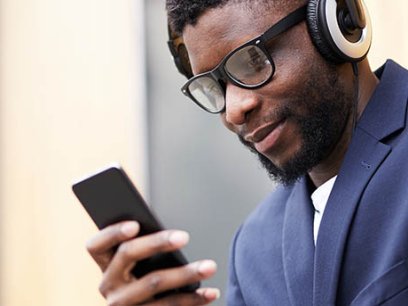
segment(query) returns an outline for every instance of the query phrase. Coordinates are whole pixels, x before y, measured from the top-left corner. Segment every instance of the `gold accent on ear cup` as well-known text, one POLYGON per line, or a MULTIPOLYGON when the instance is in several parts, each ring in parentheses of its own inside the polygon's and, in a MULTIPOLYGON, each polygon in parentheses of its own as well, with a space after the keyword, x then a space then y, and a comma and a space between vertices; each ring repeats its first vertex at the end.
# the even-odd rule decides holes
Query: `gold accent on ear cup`
POLYGON ((191 78, 193 75, 189 58, 187 50, 183 40, 183 37, 172 30, 170 25, 168 23, 168 36, 169 34, 168 46, 172 55, 175 64, 177 68, 180 73, 187 77, 187 79, 191 78))

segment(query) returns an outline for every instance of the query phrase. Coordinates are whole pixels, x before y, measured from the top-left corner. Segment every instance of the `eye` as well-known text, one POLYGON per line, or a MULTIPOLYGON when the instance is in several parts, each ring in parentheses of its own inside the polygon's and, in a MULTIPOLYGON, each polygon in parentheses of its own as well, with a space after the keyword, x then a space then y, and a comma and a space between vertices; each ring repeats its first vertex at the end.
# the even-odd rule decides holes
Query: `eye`
POLYGON ((210 83, 205 89, 206 92, 209 93, 215 93, 213 92, 218 91, 218 87, 213 83, 210 83))
POLYGON ((261 52, 258 48, 252 47, 247 50, 247 57, 246 64, 248 68, 248 72, 252 71, 253 72, 259 72, 266 68, 265 67, 269 65, 270 63, 268 59, 263 52, 261 52))
POLYGON ((269 60, 267 55, 262 49, 257 46, 253 45, 249 45, 244 47, 240 49, 229 58, 225 66, 228 73, 236 80, 244 84, 255 85, 264 81, 269 77, 272 72, 272 66, 269 60))
POLYGON ((260 55, 260 53, 254 48, 252 48, 248 50, 249 58, 247 64, 249 67, 253 67, 256 70, 258 70, 260 66, 264 65, 265 61, 264 62, 264 57, 260 55))

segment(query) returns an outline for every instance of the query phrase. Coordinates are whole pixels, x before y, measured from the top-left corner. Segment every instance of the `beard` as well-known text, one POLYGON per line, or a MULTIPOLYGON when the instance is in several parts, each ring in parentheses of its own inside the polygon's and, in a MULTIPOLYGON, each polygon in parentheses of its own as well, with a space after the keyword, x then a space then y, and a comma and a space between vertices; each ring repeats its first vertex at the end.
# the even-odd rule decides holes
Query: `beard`
POLYGON ((291 185, 317 165, 332 151, 346 129, 349 116, 352 115, 353 105, 355 99, 354 94, 347 91, 344 85, 339 82, 339 75, 335 65, 327 63, 324 67, 320 67, 314 70, 302 87, 295 95, 291 102, 277 110, 279 114, 278 118, 285 118, 292 121, 299 127, 301 139, 301 145, 297 152, 287 161, 283 164, 278 166, 255 149, 252 143, 245 141, 242 136, 239 136, 240 141, 251 151, 256 154, 263 167, 267 170, 269 177, 273 180, 286 186, 291 185), (297 109, 302 109, 304 114, 293 111, 297 109))

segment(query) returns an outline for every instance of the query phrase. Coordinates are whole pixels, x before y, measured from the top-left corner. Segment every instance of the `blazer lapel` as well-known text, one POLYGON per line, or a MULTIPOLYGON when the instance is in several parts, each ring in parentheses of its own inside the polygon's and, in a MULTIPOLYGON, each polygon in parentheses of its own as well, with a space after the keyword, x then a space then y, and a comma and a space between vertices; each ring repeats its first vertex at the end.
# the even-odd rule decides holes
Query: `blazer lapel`
POLYGON ((319 234, 316 246, 314 272, 314 290, 313 305, 335 305, 335 301, 339 275, 341 266, 341 261, 349 228, 352 221, 354 212, 358 205, 361 195, 365 188, 369 180, 382 162, 391 150, 390 147, 381 143, 370 135, 357 128, 352 142, 330 196, 327 205, 319 230, 319 234))
POLYGON ((307 186, 307 182, 305 178, 296 183, 286 205, 285 216, 283 228, 283 244, 282 248, 283 256, 283 267, 290 300, 292 305, 312 305, 313 279, 314 246, 313 237, 313 207, 310 198, 307 186))
POLYGON ((381 80, 364 112, 356 130, 328 201, 319 232, 315 253, 313 305, 335 305, 336 294, 343 255, 349 228, 361 197, 370 179, 387 156, 391 151, 391 147, 381 142, 391 135, 396 135, 396 132, 402 130, 405 126, 408 90, 406 70, 389 60, 386 65, 378 71, 381 80))

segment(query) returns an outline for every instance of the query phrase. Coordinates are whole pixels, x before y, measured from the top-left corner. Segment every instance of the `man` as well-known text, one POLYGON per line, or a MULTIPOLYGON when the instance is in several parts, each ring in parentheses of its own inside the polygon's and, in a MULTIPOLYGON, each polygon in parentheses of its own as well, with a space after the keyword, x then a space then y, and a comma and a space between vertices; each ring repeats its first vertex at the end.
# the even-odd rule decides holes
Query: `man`
MULTIPOLYGON (((188 52, 189 62, 173 49, 182 71, 189 79, 182 91, 202 108, 212 113, 219 113, 226 127, 238 135, 241 141, 257 154, 268 172, 280 185, 246 220, 236 234, 231 251, 227 304, 232 306, 245 305, 408 305, 408 179, 408 135, 405 129, 407 121, 408 72, 391 61, 374 74, 371 70, 366 57, 371 41, 371 27, 367 11, 360 0, 335 1, 331 0, 198 1, 168 0, 167 7, 172 29, 181 35, 188 52)), ((125 222, 105 228, 88 243, 88 250, 105 274, 99 289, 111 305, 206 305, 219 297, 218 289, 202 288, 193 293, 179 294, 153 299, 159 293, 211 277, 216 271, 215 262, 204 260, 179 268, 154 272, 140 279, 133 278, 129 271, 140 260, 157 253, 181 248, 189 240, 186 232, 166 231, 137 239, 138 225, 132 222, 125 222), (119 244, 118 252, 112 249, 119 244)))

